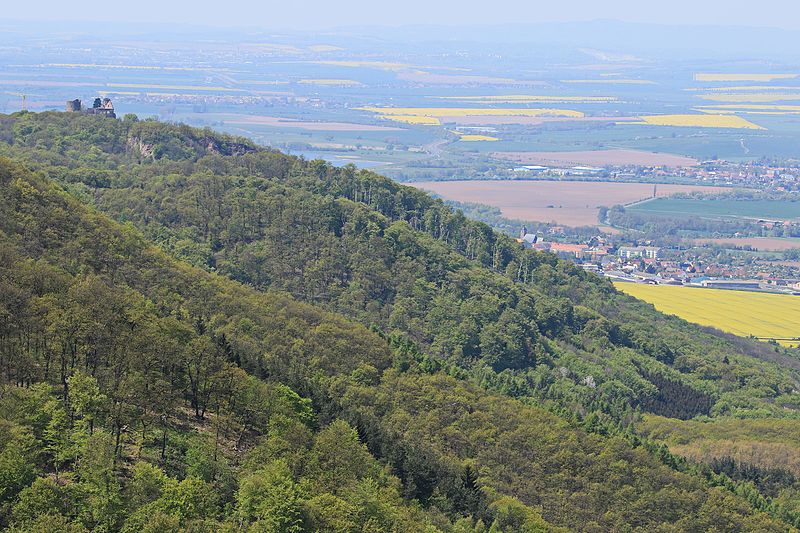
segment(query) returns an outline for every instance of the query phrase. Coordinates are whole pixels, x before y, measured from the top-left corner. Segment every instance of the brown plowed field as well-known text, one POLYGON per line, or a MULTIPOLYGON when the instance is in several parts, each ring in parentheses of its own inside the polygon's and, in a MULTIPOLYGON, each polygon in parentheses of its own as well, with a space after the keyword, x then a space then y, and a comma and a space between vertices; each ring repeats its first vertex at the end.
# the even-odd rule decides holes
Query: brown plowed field
MULTIPOLYGON (((507 218, 533 221, 552 222, 569 226, 598 226, 598 207, 630 203, 652 197, 654 184, 605 182, 558 181, 524 181, 472 180, 459 181, 417 182, 410 185, 439 194, 444 198, 464 202, 479 203, 498 207, 507 218)), ((657 189, 658 196, 667 196, 675 193, 696 191, 717 192, 727 189, 718 187, 668 184, 658 184, 657 189)))

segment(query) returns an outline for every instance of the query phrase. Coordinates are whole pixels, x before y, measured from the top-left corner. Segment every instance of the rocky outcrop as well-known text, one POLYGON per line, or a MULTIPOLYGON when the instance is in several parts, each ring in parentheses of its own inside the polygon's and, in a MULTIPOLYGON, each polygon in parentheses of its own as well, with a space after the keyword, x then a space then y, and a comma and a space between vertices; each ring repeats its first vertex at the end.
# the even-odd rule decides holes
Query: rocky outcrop
POLYGON ((146 159, 150 159, 155 160, 155 147, 151 144, 146 143, 137 137, 128 137, 126 144, 126 151, 146 159))
POLYGON ((215 138, 206 138, 201 140, 201 144, 205 147, 206 154, 215 154, 227 156, 238 156, 258 151, 255 146, 241 142, 222 140, 215 138))

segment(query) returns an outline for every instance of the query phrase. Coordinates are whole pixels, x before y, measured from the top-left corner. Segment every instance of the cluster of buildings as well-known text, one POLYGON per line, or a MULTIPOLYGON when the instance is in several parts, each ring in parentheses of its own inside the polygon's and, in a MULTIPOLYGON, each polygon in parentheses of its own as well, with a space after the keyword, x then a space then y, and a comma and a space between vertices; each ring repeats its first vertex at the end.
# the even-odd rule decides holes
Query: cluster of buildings
POLYGON ((572 260, 581 264, 589 265, 594 264, 598 265, 606 258, 613 255, 613 248, 605 243, 601 237, 595 237, 590 240, 588 244, 576 244, 548 241, 542 236, 538 234, 529 233, 526 227, 523 227, 517 240, 520 245, 527 249, 550 252, 563 259, 572 260))
POLYGON ((549 175, 561 176, 596 177, 608 177, 612 174, 607 170, 603 168, 587 166, 557 167, 551 167, 536 165, 522 165, 509 169, 513 172, 518 174, 522 173, 527 174, 541 174, 546 173, 549 175))
POLYGON ((548 177, 595 177, 603 180, 627 182, 658 181, 672 182, 676 179, 712 185, 725 185, 783 192, 800 191, 800 161, 791 161, 778 163, 759 161, 732 162, 719 160, 701 162, 695 166, 674 168, 665 166, 611 165, 603 167, 576 166, 572 167, 559 167, 535 165, 522 165, 507 169, 514 178, 544 179, 548 177))
POLYGON ((108 98, 95 98, 92 107, 83 107, 82 102, 80 99, 71 100, 66 102, 66 112, 81 113, 89 115, 99 115, 111 118, 116 118, 114 107, 112 101, 108 98))
POLYGON ((585 243, 579 244, 548 241, 540 234, 528 232, 527 228, 523 227, 516 241, 524 248, 552 253, 562 259, 571 260, 586 270, 594 272, 614 280, 653 284, 686 285, 714 288, 781 292, 800 295, 800 279, 779 277, 764 272, 754 275, 745 268, 705 263, 697 259, 682 259, 679 253, 667 253, 664 248, 652 245, 621 245, 607 241, 605 237, 593 237, 585 243))

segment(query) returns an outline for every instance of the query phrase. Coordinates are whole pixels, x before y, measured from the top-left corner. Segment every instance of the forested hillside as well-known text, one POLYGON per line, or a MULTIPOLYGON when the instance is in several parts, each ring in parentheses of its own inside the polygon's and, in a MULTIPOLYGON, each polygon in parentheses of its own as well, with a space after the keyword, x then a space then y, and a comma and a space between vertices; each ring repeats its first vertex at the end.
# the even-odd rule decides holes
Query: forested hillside
POLYGON ((799 360, 788 351, 701 330, 616 292, 609 284, 551 256, 521 250, 517 244, 419 192, 368 172, 293 158, 210 132, 127 118, 120 121, 58 113, 0 116, 0 153, 10 158, 0 165, 0 293, 0 361, 2 372, 0 470, 3 525, 23 530, 58 528, 121 530, 220 529, 354 531, 534 531, 560 527, 583 530, 785 530, 798 520, 787 497, 796 481, 787 477, 770 493, 721 464, 712 469, 688 463, 633 434, 640 411, 671 417, 796 417, 799 360), (93 207, 128 225, 122 226, 94 212, 93 207))

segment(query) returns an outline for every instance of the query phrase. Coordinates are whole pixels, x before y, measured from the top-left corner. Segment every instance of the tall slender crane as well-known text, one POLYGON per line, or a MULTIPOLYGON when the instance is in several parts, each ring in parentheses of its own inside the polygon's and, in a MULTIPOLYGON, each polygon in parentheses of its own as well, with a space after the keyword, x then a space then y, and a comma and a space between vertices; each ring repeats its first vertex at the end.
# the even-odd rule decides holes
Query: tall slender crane
POLYGON ((15 92, 5 91, 5 94, 9 94, 8 95, 20 97, 22 102, 22 106, 21 109, 23 110, 27 110, 26 104, 27 102, 27 97, 30 96, 42 96, 40 95, 29 95, 25 93, 15 92))

